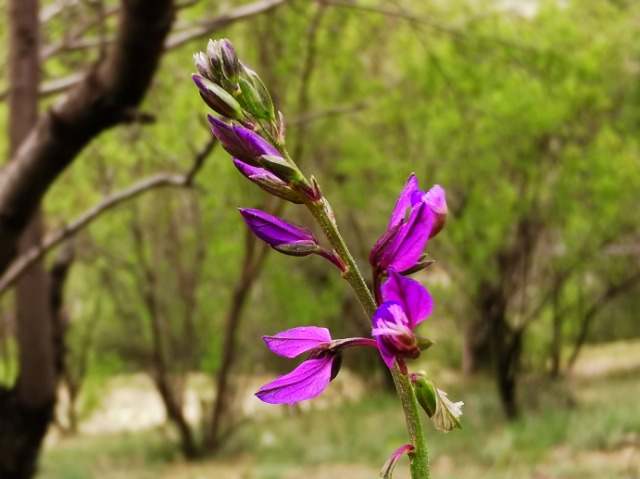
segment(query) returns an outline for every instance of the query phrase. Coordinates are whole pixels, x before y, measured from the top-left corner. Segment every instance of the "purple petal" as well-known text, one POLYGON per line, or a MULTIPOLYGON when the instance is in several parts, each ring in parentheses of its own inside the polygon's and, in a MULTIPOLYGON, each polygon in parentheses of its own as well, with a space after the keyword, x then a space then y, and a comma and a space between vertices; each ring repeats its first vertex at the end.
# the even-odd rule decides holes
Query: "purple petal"
POLYGON ((409 326, 412 331, 420 322, 431 314, 434 305, 432 297, 425 287, 418 282, 409 278, 404 277, 392 268, 389 271, 389 278, 382 287, 382 294, 384 301, 394 301, 399 302, 406 314, 409 321, 409 326))
POLYGON ((377 267, 382 261, 382 260, 386 255, 388 249, 393 242, 400 229, 401 225, 397 224, 386 231, 376 242, 371 250, 369 257, 369 261, 372 266, 377 267))
POLYGON ((428 240, 430 232, 432 228, 434 217, 434 213, 422 202, 416 205, 412 210, 408 221, 400 229, 391 244, 382 256, 381 264, 386 268, 393 267, 400 271, 403 271, 413 266, 418 260, 428 240))
POLYGON ((447 207, 445 190, 439 185, 434 185, 431 189, 424 194, 423 199, 437 215, 447 215, 448 211, 448 207, 447 207))
POLYGON ((314 359, 308 360, 299 365, 295 370, 261 387, 256 396, 264 402, 272 404, 291 404, 301 401, 314 398, 324 391, 330 381, 333 361, 336 356, 329 356, 319 359, 314 359))
POLYGON ((260 210, 252 209, 238 208, 250 230, 259 238, 268 244, 273 247, 285 244, 303 241, 317 243, 317 241, 311 232, 305 228, 268 214, 260 210))
MULTIPOLYGON (((429 238, 433 237, 441 231, 446 221, 448 213, 448 208, 446 202, 445 190, 438 185, 434 185, 430 190, 423 194, 420 200, 427 204, 434 214, 434 223, 430 232, 429 238)), ((412 202, 415 200, 412 196, 412 202)))
POLYGON ((299 327, 290 329, 279 333, 273 336, 263 336, 263 339, 271 351, 283 357, 293 358, 305 352, 332 341, 329 330, 325 328, 310 326, 312 327, 299 327))
POLYGON ((234 130, 238 138, 239 138, 243 145, 251 155, 257 158, 266 155, 280 157, 282 157, 281 153, 274 147, 259 135, 256 133, 246 128, 239 126, 233 126, 234 130))
POLYGON ((209 114, 207 117, 210 124, 210 127, 214 135, 220 142, 223 148, 232 156, 241 160, 242 162, 257 166, 257 162, 255 158, 253 158, 243 145, 231 125, 209 114))
MULTIPOLYGON (((384 339, 384 335, 375 335, 375 337, 381 357, 387 366, 391 369, 394 367, 396 352, 389 347, 387 342, 384 339)), ((382 327, 383 322, 395 321, 394 315, 392 313, 389 308, 394 303, 384 302, 376 311, 372 319, 374 329, 382 327)))
POLYGON ((233 163, 243 176, 249 179, 258 178, 268 180, 281 185, 287 185, 283 181, 276 177, 274 174, 263 168, 251 165, 240 160, 234 157, 233 163))
POLYGON ((412 194, 418 189, 418 180, 413 172, 409 177, 400 195, 399 196, 391 217, 388 228, 388 230, 399 224, 404 220, 407 208, 411 205, 412 194))

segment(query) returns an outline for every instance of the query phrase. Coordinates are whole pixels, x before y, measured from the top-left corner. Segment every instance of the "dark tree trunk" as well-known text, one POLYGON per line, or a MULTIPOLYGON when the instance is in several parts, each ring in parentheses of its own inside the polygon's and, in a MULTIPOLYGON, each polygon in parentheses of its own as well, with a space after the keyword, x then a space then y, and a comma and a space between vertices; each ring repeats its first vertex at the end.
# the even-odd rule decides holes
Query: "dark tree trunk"
POLYGON ((552 334, 550 348, 550 368, 549 373, 552 378, 558 378, 560 374, 561 364, 562 336, 562 325, 561 314, 559 304, 560 290, 559 286, 552 291, 552 334))
POLYGON ((507 322, 507 302, 501 286, 494 284, 485 283, 481 288, 478 300, 479 310, 487 329, 484 336, 486 343, 479 342, 483 349, 490 352, 491 362, 501 403, 506 417, 511 420, 517 418, 519 413, 517 398, 517 385, 522 349, 522 342, 524 329, 515 329, 507 322))
MULTIPOLYGON (((17 336, 20 370, 17 382, 12 389, 3 388, 0 392, 0 477, 10 479, 21 479, 31 477, 35 472, 39 450, 51 418, 55 399, 55 375, 51 315, 48 298, 48 277, 42 262, 37 262, 29 268, 17 283, 16 295, 17 336)), ((39 6, 37 0, 12 0, 10 4, 9 113, 9 126, 10 158, 14 155, 37 121, 39 76, 39 6)), ((41 241, 42 219, 36 208, 21 235, 18 251, 26 250, 41 241)))
POLYGON ((229 426, 229 408, 231 397, 231 391, 229 385, 229 380, 237 352, 237 336, 240 326, 244 309, 253 287, 261 272, 270 249, 260 243, 248 230, 245 237, 245 248, 240 276, 234 289, 230 307, 225 325, 221 364, 216 377, 216 397, 214 402, 210 427, 205 432, 205 448, 212 453, 220 444, 220 439, 225 428, 229 426))
POLYGON ((46 403, 39 406, 28 406, 20 397, 17 389, 11 389, 1 388, 0 394, 0 476, 4 479, 28 479, 35 474, 38 455, 42 440, 52 416, 52 404, 46 403))
MULTIPOLYGON (((37 0, 12 0, 10 4, 9 61, 10 161, 3 169, 0 176, 0 273, 5 272, 17 254, 19 241, 24 248, 40 241, 42 228, 38 213, 39 204, 49 187, 89 141, 105 129, 130 118, 146 91, 163 51, 163 45, 173 17, 172 0, 129 0, 123 3, 118 34, 111 49, 81 82, 36 122, 39 74, 38 36, 39 24, 37 0)), ((52 415, 56 387, 56 339, 49 296, 49 279, 40 262, 36 263, 21 278, 17 287, 17 316, 19 355, 19 379, 13 388, 0 387, 0 479, 28 479, 35 473, 39 449, 52 415)))

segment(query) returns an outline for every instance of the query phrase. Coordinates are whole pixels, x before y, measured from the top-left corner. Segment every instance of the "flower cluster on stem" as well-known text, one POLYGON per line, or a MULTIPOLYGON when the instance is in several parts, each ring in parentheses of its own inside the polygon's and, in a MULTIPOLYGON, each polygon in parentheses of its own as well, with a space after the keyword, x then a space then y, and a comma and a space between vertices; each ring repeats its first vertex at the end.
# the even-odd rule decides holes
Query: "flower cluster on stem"
POLYGON ((405 413, 410 443, 399 447, 392 455, 380 474, 389 478, 398 459, 405 451, 409 456, 412 479, 429 479, 428 451, 419 412, 421 406, 437 428, 446 431, 460 426, 461 403, 452 403, 424 372, 410 374, 405 360, 414 360, 434 343, 414 333, 418 325, 433 313, 434 302, 428 289, 408 276, 433 263, 423 254, 427 241, 441 231, 448 216, 444 189, 437 185, 426 191, 420 190, 416 176, 411 173, 398 198, 386 230, 373 247, 369 256, 373 279, 373 290, 369 289, 357 264, 340 234, 331 208, 314 177, 306 178, 286 151, 284 116, 275 109, 268 90, 257 73, 239 61, 230 40, 209 41, 206 52, 199 52, 194 56, 197 72, 192 76, 203 100, 218 116, 208 115, 211 130, 224 149, 232 156, 234 165, 241 174, 269 194, 291 203, 305 206, 322 229, 328 244, 324 246, 307 228, 259 210, 239 208, 242 218, 255 235, 278 252, 292 256, 318 255, 330 261, 350 284, 372 323, 371 338, 333 339, 328 329, 314 326, 300 326, 263 338, 268 348, 280 356, 294 358, 303 354, 307 357, 290 372, 262 386, 256 395, 262 401, 273 404, 292 404, 315 398, 323 392, 340 371, 343 349, 364 345, 376 349, 392 374, 405 413))

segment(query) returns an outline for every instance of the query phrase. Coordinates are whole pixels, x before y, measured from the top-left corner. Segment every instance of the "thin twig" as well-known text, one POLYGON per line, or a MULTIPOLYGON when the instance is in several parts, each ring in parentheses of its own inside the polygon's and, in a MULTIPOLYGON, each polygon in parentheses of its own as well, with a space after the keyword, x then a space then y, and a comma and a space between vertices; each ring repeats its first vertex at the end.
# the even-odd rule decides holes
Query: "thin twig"
POLYGON ((217 143, 213 136, 203 148, 196 153, 191 167, 183 174, 158 174, 142 180, 127 188, 104 199, 69 223, 66 227, 49 235, 38 245, 33 247, 14 260, 0 280, 0 296, 8 290, 32 264, 40 259, 50 250, 66 239, 72 237, 104 213, 124 202, 134 198, 149 190, 162 187, 179 187, 186 188, 191 187, 197 174, 200 170, 205 160, 217 143))

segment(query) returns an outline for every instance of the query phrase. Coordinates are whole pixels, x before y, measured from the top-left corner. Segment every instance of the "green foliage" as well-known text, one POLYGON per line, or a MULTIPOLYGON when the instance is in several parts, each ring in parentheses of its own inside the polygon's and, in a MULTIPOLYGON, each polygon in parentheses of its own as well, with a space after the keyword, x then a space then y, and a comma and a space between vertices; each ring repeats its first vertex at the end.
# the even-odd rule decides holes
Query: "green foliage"
MULTIPOLYGON (((522 218, 535 217, 544 229, 533 257, 530 277, 520 296, 526 304, 511 305, 512 321, 536 320, 525 345, 530 369, 546 369, 553 314, 548 299, 552 275, 569 271, 558 295, 563 317, 562 335, 570 341, 579 334, 581 315, 602 291, 638 267, 629 257, 609 254, 606 247, 638 238, 637 200, 640 189, 640 83, 638 79, 638 4, 609 1, 543 2, 535 17, 504 13, 491 2, 424 2, 391 2, 413 12, 414 19, 328 5, 319 16, 314 2, 295 2, 214 33, 232 39, 241 58, 261 75, 288 121, 288 145, 305 172, 316 176, 335 209, 337 221, 362 266, 370 248, 384 230, 398 193, 411 170, 417 173, 424 189, 437 182, 447 189, 450 214, 446 229, 427 246, 438 265, 421 277, 437 298, 436 315, 420 332, 439 344, 425 356, 460 366, 461 330, 478 315, 472 298, 480 285, 500 277, 500 255, 512 244, 515 226, 522 218)), ((152 290, 168 337, 169 368, 178 375, 194 369, 213 373, 219 369, 225 322, 240 275, 246 232, 235 207, 262 207, 265 194, 239 176, 225 152, 218 147, 206 162, 192 191, 164 189, 149 193, 102 216, 76 239, 77 255, 66 294, 71 324, 69 343, 73 364, 80 363, 88 340, 86 404, 92 405, 104 378, 116 372, 148 370, 153 341, 152 320, 145 298, 146 280, 141 258, 145 258, 156 276, 152 290), (193 278, 192 334, 187 331, 188 306, 180 271, 193 278), (136 228, 144 241, 136 247, 136 228)), ((153 124, 123 126, 107 132, 90 145, 48 193, 44 206, 50 229, 56 229, 106 196, 158 172, 181 173, 190 167, 194 152, 211 137, 204 117, 207 112, 189 78, 192 53, 205 47, 204 39, 167 53, 142 109, 156 117, 153 124)), ((238 369, 253 371, 274 359, 258 338, 297 325, 328 325, 336 337, 354 328, 354 318, 341 317, 346 285, 324 260, 285 257, 271 254, 244 311, 238 369)), ((565 439, 566 415, 544 417, 551 423, 547 431, 526 421, 488 444, 483 455, 507 461, 507 451, 534 430, 542 449, 565 439)), ((629 294, 596 319, 592 340, 639 336, 636 299, 629 294)), ((45 79, 62 77, 99 56, 98 49, 89 49, 45 62, 45 79)), ((180 10, 180 20, 192 21, 213 16, 208 1, 180 10)), ((461 435, 446 436, 452 450, 463 451, 473 435, 482 433, 472 422, 461 435)), ((0 378, 14 378, 14 343, 9 339, 2 347, 10 359, 0 361, 0 378)), ((43 32, 47 44, 62 39, 63 17, 43 32)), ((399 439, 397 431, 382 427, 389 434, 378 444, 364 444, 357 452, 365 453, 399 439)), ((303 209, 288 205, 282 216, 309 225, 303 209)), ((307 453, 303 461, 313 464, 335 454, 321 449, 307 453)), ((386 399, 375 398, 361 407, 385 410, 386 399)), ((0 127, 6 129, 6 103, 0 103, 0 127)), ((485 391, 473 399, 484 408, 485 391)), ((0 154, 6 153, 7 143, 0 139, 0 154)), ((108 21, 105 34, 112 31, 116 21, 108 21)))

